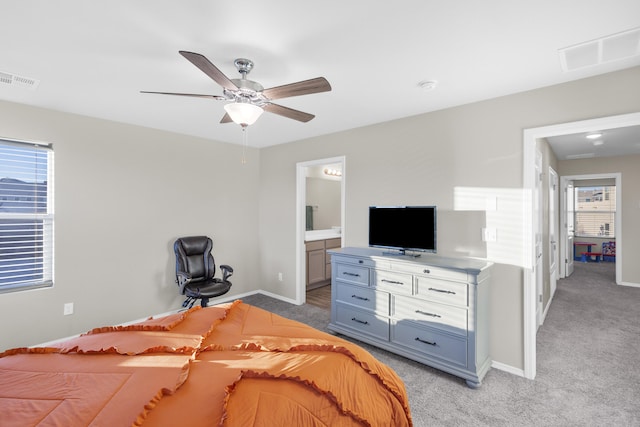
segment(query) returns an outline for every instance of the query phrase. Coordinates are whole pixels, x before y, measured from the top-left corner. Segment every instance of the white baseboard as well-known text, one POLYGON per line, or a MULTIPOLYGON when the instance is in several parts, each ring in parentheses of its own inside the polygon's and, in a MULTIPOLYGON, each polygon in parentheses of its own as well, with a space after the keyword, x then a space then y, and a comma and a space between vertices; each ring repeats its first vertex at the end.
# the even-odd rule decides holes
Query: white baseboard
POLYGON ((236 300, 241 299, 244 297, 260 293, 259 289, 258 291, 252 291, 240 294, 238 294, 231 296, 224 295, 223 297, 217 298, 214 300, 210 300, 210 305, 215 305, 225 303, 232 302, 236 300))
POLYGON ((492 368, 494 368, 498 370, 504 371, 508 373, 522 377, 525 377, 523 369, 512 367, 514 366, 507 365, 500 362, 492 361, 492 365, 491 363, 492 368))
POLYGON ((280 295, 274 294, 270 292, 262 290, 261 290, 256 293, 264 294, 263 295, 289 303, 295 305, 301 305, 297 303, 295 299, 292 299, 284 297, 280 295))
POLYGON ((226 297, 221 298, 214 301, 209 301, 213 304, 217 304, 231 302, 249 296, 257 294, 261 294, 272 298, 286 302, 291 304, 298 305, 295 300, 276 294, 263 290, 255 290, 257 291, 252 291, 244 293, 226 297))
POLYGON ((636 287, 640 287, 640 284, 636 283, 625 282, 621 282, 620 284, 621 286, 636 287))

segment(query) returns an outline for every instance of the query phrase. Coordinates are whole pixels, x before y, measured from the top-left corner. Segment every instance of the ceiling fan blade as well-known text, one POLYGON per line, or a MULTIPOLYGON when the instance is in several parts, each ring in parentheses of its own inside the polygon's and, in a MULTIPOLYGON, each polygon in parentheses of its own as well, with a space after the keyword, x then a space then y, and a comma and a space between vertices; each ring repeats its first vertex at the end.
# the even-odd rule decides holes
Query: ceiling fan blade
POLYGON ((232 120, 228 113, 225 113, 225 114, 222 118, 220 122, 221 123, 228 123, 232 122, 232 120))
POLYGON ((218 100, 226 100, 227 98, 223 96, 213 95, 198 94, 180 93, 164 92, 144 91, 140 91, 140 93, 151 94, 171 95, 182 96, 192 97, 205 98, 210 98, 218 100))
POLYGON ((276 104, 269 103, 261 107, 266 111, 292 119, 302 122, 307 122, 313 119, 316 116, 314 115, 297 110, 296 110, 276 104))
POLYGON ((205 57, 201 54, 185 51, 179 51, 179 53, 202 71, 221 86, 226 89, 231 90, 238 90, 238 87, 205 57))
POLYGON ((270 99, 277 99, 297 96, 322 92, 330 91, 331 87, 328 81, 323 77, 319 77, 313 79, 266 89, 261 93, 270 99))

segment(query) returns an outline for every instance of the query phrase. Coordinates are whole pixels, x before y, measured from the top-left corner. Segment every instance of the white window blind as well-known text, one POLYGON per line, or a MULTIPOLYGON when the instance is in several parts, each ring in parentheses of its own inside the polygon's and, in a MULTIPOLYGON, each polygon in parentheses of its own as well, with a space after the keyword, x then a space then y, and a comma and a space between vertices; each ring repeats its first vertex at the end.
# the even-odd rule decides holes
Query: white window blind
POLYGON ((582 237, 615 237, 616 190, 615 186, 593 186, 591 187, 576 187, 576 191, 575 204, 576 208, 575 215, 575 235, 582 237))
POLYGON ((53 284, 53 227, 54 223, 53 206, 53 152, 49 146, 0 139, 0 292, 4 292, 50 286, 53 284))

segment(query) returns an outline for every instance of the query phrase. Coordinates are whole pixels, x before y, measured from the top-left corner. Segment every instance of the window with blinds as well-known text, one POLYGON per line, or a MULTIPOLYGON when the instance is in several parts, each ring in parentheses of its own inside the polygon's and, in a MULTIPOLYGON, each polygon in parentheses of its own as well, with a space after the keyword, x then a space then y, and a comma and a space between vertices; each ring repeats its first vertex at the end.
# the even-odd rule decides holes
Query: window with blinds
POLYGON ((615 186, 595 186, 593 187, 575 187, 575 235, 581 237, 615 237, 616 190, 615 186))
POLYGON ((53 227, 54 223, 53 206, 53 152, 50 146, 0 139, 0 292, 4 292, 52 286, 53 282, 53 227))

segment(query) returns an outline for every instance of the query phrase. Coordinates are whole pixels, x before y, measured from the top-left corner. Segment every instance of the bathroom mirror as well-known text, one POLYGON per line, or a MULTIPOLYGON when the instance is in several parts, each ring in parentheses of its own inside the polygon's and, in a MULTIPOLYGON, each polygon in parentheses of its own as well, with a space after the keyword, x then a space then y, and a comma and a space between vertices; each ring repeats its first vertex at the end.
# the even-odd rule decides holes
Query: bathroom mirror
POLYGON ((306 177, 306 231, 319 230, 339 230, 341 226, 341 164, 329 164, 317 166, 308 167, 306 177))

